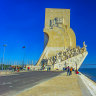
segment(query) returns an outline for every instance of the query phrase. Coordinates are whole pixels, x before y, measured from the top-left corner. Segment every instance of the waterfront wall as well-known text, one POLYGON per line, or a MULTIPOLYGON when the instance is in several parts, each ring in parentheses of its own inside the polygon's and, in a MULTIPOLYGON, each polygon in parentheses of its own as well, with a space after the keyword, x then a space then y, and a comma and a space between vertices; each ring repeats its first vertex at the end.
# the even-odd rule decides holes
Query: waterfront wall
POLYGON ((83 90, 83 96, 85 95, 85 96, 96 96, 96 83, 81 73, 80 73, 81 75, 78 75, 79 78, 79 82, 81 86, 81 90, 83 90), (86 87, 85 89, 84 87, 86 87), (88 88, 86 89, 86 88, 88 88), (84 90, 83 90, 84 89, 84 90))

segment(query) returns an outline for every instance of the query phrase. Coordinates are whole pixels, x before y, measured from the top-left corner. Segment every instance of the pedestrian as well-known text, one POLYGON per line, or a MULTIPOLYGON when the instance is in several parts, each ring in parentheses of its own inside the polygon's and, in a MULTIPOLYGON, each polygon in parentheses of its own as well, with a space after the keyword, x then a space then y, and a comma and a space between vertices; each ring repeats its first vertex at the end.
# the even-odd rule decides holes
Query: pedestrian
POLYGON ((78 70, 74 71, 77 73, 75 74, 79 74, 79 71, 78 70))
POLYGON ((19 72, 19 66, 17 66, 17 72, 19 72))
POLYGON ((67 76, 70 75, 70 69, 68 65, 67 70, 67 76))
POLYGON ((63 71, 65 71, 65 68, 63 66, 63 71))
POLYGON ((72 70, 73 68, 71 66, 70 71, 70 75, 72 75, 72 70))
POLYGON ((30 68, 31 67, 28 67, 28 72, 30 68))

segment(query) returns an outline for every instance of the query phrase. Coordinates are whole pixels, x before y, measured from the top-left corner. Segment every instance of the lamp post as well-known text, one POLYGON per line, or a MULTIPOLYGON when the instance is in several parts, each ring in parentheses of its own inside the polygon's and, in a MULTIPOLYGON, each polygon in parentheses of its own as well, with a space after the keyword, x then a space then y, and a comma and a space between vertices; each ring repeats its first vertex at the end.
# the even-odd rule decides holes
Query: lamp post
MULTIPOLYGON (((24 69, 24 63, 25 55, 25 51, 24 49, 24 54, 22 64, 24 69)), ((21 48, 25 49, 27 47, 24 46, 21 48)))
POLYGON ((5 47, 8 45, 4 44, 3 46, 4 48, 3 55, 3 59, 2 70, 3 70, 4 59, 5 47))

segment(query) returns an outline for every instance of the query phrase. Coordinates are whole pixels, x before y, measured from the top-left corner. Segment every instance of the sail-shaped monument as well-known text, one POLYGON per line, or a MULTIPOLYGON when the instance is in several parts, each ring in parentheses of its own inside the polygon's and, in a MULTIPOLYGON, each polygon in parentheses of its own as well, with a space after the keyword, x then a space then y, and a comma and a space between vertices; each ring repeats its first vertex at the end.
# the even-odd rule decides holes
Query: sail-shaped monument
POLYGON ((82 49, 80 46, 76 46, 76 37, 75 33, 70 26, 70 9, 60 9, 50 8, 46 8, 45 11, 45 19, 44 36, 44 52, 43 50, 42 54, 37 63, 36 66, 41 66, 45 68, 45 69, 49 67, 53 70, 57 70, 55 69, 61 70, 65 67, 69 66, 75 68, 79 69, 84 60, 88 53, 86 47, 85 42, 82 42, 83 46, 82 49))

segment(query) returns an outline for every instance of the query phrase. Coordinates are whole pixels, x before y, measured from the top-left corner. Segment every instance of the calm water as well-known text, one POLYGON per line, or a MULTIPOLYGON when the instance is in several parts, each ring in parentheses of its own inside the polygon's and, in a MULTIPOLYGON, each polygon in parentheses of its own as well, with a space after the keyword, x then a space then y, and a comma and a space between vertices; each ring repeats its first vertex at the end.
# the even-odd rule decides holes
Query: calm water
POLYGON ((79 71, 91 79, 96 82, 96 68, 83 68, 79 69, 79 71))

